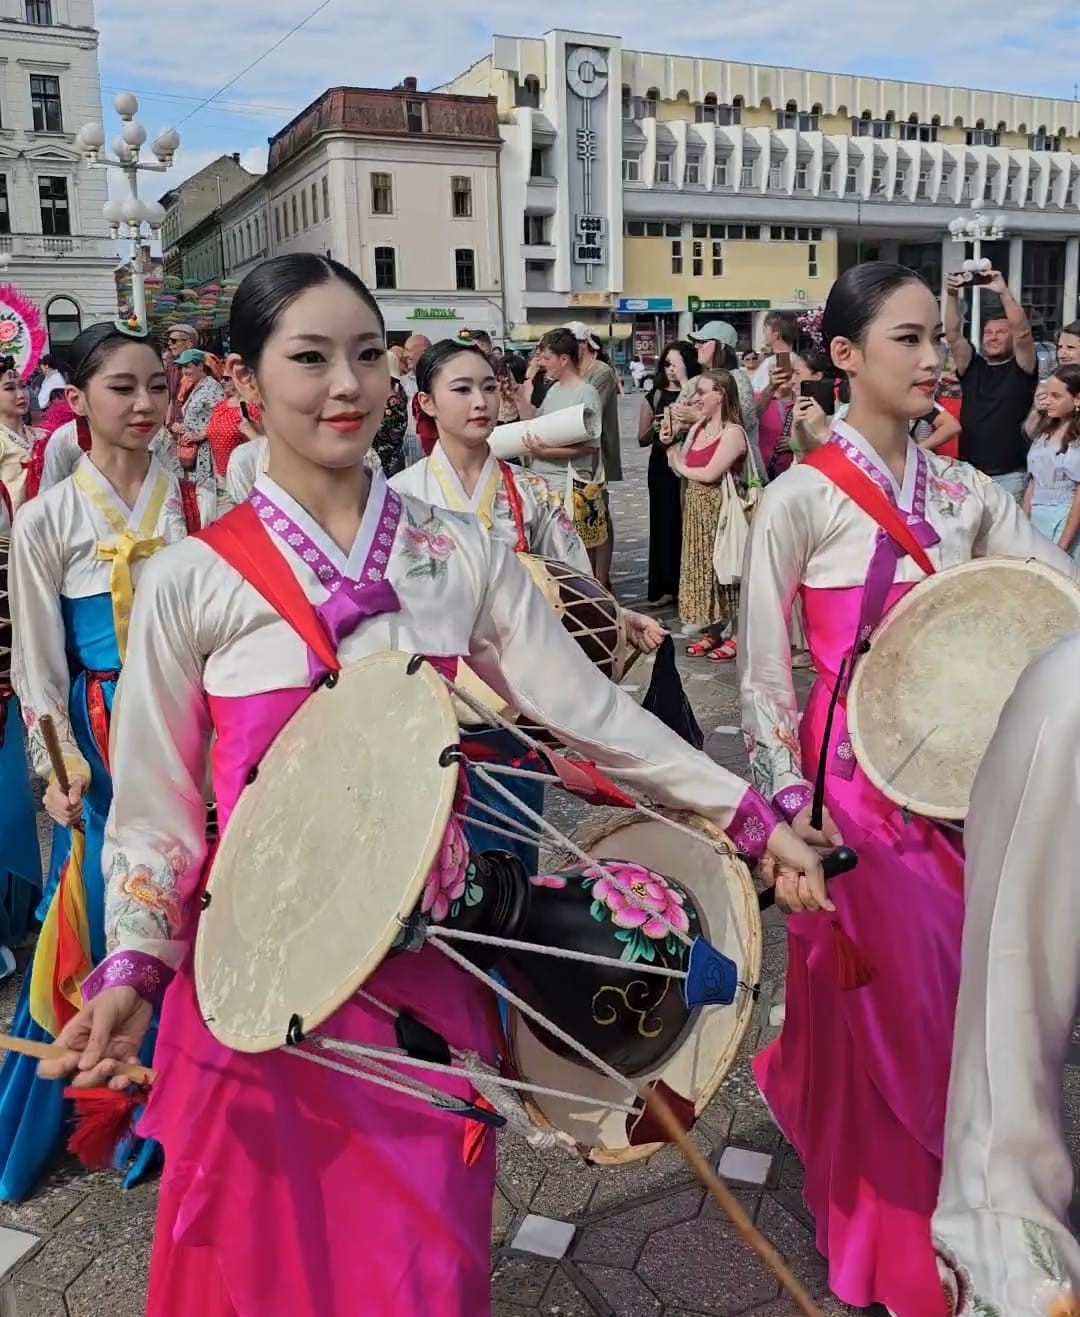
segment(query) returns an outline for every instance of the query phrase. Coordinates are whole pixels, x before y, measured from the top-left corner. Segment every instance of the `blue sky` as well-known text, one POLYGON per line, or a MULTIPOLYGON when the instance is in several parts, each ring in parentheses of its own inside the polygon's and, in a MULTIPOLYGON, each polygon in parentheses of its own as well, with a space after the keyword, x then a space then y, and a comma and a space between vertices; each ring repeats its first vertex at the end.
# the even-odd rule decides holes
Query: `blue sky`
MULTIPOLYGON (((424 88, 439 84, 491 51, 491 32, 538 36, 544 28, 578 26, 584 7, 580 0, 547 0, 535 9, 512 0, 335 0, 205 110, 197 107, 313 11, 320 0, 232 0, 228 6, 168 9, 148 26, 145 9, 126 0, 97 0, 105 121, 110 140, 117 124, 109 102, 117 90, 134 90, 141 99, 140 115, 152 134, 167 123, 178 126, 183 140, 175 171, 158 188, 180 181, 222 152, 238 151, 248 168, 263 168, 267 138, 328 86, 339 84, 389 86, 412 73, 424 88)), ((699 5, 662 6, 642 0, 590 0, 588 30, 620 34, 632 48, 943 83, 1073 99, 1080 74, 1080 7, 1072 0, 895 0, 890 2, 838 0, 705 0, 699 5)))

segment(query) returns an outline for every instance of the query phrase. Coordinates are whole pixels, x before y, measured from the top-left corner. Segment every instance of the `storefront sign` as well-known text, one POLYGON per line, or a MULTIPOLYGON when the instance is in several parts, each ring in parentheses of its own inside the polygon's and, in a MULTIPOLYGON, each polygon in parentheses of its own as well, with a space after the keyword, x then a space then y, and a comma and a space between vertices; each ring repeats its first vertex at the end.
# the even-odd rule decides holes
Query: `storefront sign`
POLYGON ((583 241, 575 241, 573 249, 573 259, 576 264, 589 266, 596 265, 603 265, 606 261, 606 245, 602 242, 588 239, 583 241))
POLYGON ((674 309, 673 298, 629 298, 625 297, 619 299, 616 306, 618 312, 626 314, 637 313, 661 313, 670 312, 674 309))
POLYGON ((572 292, 567 295, 567 302, 569 306, 584 307, 607 307, 611 305, 611 294, 607 293, 572 292))
POLYGON ((688 299, 688 310, 693 313, 707 311, 766 310, 771 306, 770 300, 739 300, 703 299, 690 295, 688 299))
POLYGON ((606 236, 607 226, 606 218, 601 216, 578 214, 576 218, 575 231, 579 239, 586 241, 596 241, 606 236))
POLYGON ((411 310, 405 318, 412 320, 458 320, 462 318, 454 308, 426 307, 419 307, 411 310))

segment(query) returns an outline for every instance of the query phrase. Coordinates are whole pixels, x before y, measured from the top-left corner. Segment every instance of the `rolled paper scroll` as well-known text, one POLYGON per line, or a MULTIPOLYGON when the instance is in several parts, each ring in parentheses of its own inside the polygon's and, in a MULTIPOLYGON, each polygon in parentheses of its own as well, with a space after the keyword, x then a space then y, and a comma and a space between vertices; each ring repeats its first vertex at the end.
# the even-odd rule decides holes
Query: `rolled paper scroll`
POLYGON ((530 432, 542 443, 556 447, 570 446, 599 438, 601 433, 601 415, 597 409, 584 404, 559 410, 525 421, 516 422, 496 427, 489 441, 490 448, 496 458, 504 460, 520 457, 525 453, 523 437, 530 432))

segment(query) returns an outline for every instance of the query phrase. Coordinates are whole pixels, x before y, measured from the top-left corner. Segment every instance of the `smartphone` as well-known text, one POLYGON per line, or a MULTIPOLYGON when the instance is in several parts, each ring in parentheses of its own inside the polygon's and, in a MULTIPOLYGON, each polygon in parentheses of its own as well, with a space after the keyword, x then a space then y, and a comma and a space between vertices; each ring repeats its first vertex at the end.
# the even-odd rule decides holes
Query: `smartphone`
POLYGON ((774 355, 774 359, 779 370, 786 371, 790 370, 790 352, 779 352, 774 355))
POLYGON ((973 286, 986 286, 992 281, 993 275, 987 272, 971 272, 969 283, 973 286))
POLYGON ((831 416, 835 409, 835 387, 831 380, 823 379, 821 380, 805 380, 800 382, 800 396, 812 398, 816 401, 826 416, 831 416))
POLYGON ((251 421, 248 405, 245 400, 240 400, 239 408, 243 420, 250 423, 251 421))

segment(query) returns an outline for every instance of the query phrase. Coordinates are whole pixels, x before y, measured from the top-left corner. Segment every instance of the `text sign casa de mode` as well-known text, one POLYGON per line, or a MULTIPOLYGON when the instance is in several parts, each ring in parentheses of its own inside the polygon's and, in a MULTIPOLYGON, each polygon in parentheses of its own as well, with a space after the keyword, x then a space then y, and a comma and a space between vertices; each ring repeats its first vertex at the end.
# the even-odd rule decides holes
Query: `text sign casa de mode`
POLYGON ((606 262, 606 243, 607 221, 605 217, 588 214, 578 214, 575 218, 575 227, 573 253, 574 263, 580 265, 600 265, 606 262))

